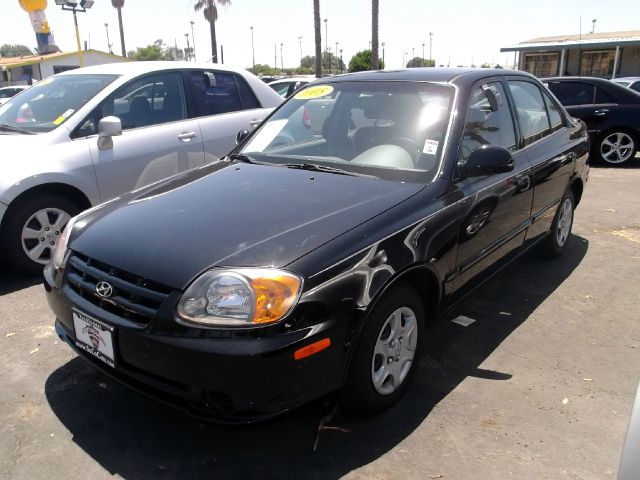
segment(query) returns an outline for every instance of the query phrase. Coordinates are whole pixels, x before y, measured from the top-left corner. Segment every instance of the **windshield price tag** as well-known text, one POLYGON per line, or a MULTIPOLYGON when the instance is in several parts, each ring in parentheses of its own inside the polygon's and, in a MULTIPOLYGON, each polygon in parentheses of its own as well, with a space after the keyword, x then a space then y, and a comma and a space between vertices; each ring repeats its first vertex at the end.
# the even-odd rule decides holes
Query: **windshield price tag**
POLYGON ((334 87, 327 85, 320 85, 318 86, 310 87, 303 90, 296 94, 293 98, 303 100, 319 98, 327 95, 334 91, 334 87))
POLYGON ((423 153, 430 155, 434 155, 436 154, 439 143, 438 141, 427 139, 424 144, 423 151, 423 153))

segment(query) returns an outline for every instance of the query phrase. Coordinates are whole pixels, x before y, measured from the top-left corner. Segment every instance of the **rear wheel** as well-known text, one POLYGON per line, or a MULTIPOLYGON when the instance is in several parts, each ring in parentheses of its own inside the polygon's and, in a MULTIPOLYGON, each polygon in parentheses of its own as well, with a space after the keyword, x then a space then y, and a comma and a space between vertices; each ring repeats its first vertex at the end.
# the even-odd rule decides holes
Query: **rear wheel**
POLYGON ((68 199, 57 195, 45 194, 41 196, 29 198, 10 210, 6 225, 3 231, 2 246, 9 264, 18 270, 30 273, 38 273, 51 259, 60 237, 66 225, 70 218, 80 212, 80 208, 68 199))
POLYGON ((425 316, 421 300, 411 287, 399 284, 387 292, 370 314, 354 353, 347 381, 342 393, 342 405, 350 411, 365 414, 371 414, 384 410, 398 401, 407 388, 416 369, 423 341, 425 316))
POLYGON ((593 153, 597 160, 603 163, 611 165, 620 165, 625 163, 634 158, 637 151, 637 143, 633 135, 623 130, 615 130, 603 134, 596 140, 593 153))
POLYGON ((552 224, 551 231, 546 241, 545 249, 545 253, 548 257, 555 258, 560 256, 564 252, 572 229, 574 214, 575 202, 573 194, 569 189, 563 197, 559 206, 552 224))

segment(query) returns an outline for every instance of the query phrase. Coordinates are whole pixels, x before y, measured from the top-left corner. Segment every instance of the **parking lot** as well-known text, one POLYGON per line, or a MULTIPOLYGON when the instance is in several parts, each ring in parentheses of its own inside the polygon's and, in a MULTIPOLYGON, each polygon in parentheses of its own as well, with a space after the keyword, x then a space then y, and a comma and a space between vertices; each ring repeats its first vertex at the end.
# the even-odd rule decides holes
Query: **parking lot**
POLYGON ((406 397, 395 408, 376 418, 360 419, 342 415, 328 398, 264 424, 246 427, 227 427, 201 423, 119 386, 77 358, 56 336, 39 280, 0 273, 0 382, 0 465, 3 479, 66 478, 278 478, 376 478, 457 479, 480 478, 615 478, 631 405, 640 374, 639 280, 640 262, 640 165, 626 168, 593 168, 581 203, 578 208, 568 251, 557 261, 540 260, 534 251, 519 259, 461 304, 453 315, 463 314, 476 321, 465 328, 445 318, 429 335, 429 355, 423 359, 406 397))

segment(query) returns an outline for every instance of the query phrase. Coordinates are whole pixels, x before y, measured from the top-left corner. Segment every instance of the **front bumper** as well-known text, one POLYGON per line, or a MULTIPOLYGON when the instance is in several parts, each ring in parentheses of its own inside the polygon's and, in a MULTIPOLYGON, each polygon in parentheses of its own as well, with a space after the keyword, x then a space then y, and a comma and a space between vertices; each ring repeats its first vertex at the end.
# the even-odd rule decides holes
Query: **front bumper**
POLYGON ((45 271, 45 289, 48 302, 56 317, 56 333, 79 355, 113 378, 142 393, 200 418, 229 423, 254 422, 274 416, 338 389, 342 385, 347 354, 345 345, 353 320, 348 316, 330 318, 311 326, 259 338, 228 334, 213 338, 202 337, 200 329, 191 329, 191 334, 168 332, 152 328, 153 321, 145 328, 131 329, 116 325, 113 338, 116 368, 112 368, 76 346, 72 310, 73 307, 106 324, 114 325, 76 298, 72 302, 55 280, 49 267, 45 271), (294 360, 294 351, 326 337, 331 339, 330 347, 305 359, 294 360))

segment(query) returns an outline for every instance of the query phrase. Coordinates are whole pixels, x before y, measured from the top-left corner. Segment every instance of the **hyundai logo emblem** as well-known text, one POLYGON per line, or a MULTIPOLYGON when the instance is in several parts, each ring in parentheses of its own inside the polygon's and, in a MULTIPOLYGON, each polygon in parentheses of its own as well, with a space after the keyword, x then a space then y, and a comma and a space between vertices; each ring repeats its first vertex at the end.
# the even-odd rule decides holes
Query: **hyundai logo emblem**
POLYGON ((95 289, 98 296, 105 298, 110 298, 113 293, 113 287, 108 282, 104 281, 99 281, 96 285, 95 289))

